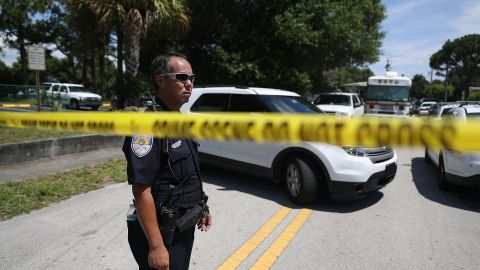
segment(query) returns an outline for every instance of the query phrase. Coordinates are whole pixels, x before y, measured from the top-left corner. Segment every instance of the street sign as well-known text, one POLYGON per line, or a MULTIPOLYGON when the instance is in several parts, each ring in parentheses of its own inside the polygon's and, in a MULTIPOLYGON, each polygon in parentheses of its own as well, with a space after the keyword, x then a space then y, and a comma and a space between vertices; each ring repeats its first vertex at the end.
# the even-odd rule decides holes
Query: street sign
POLYGON ((45 66, 45 50, 43 47, 29 46, 27 47, 28 57, 28 68, 31 70, 40 70, 44 71, 46 69, 45 66))

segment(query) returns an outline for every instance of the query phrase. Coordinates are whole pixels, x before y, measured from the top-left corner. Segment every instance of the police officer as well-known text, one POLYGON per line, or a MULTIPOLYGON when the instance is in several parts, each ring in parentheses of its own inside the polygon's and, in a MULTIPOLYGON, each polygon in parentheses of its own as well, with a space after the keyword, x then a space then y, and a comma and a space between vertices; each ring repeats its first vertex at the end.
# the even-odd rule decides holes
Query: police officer
MULTIPOLYGON (((126 137, 122 148, 127 160, 128 183, 132 185, 132 190, 136 211, 127 218, 128 230, 128 238, 131 250, 140 269, 188 269, 194 237, 195 223, 201 231, 208 231, 212 224, 212 217, 205 206, 206 197, 203 192, 199 171, 198 152, 198 144, 192 140, 183 138, 174 139, 170 138, 154 138, 150 135, 136 134, 131 137, 126 137), (173 238, 167 227, 171 216, 178 218, 187 216, 187 212, 198 208, 199 204, 203 205, 202 214, 189 226, 184 231, 180 231, 178 227, 173 227, 173 238)), ((194 75, 190 64, 184 55, 176 53, 158 55, 151 64, 152 80, 156 90, 154 104, 149 110, 158 111, 179 111, 181 106, 189 100, 193 87, 194 75)))

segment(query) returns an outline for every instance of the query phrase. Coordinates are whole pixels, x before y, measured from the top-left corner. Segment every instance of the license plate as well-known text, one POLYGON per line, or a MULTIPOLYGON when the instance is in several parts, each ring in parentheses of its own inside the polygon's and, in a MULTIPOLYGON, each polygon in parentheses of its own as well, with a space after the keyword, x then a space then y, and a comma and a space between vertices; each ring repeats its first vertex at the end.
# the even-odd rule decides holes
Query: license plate
POLYGON ((392 164, 387 164, 385 170, 385 176, 386 178, 394 176, 396 172, 397 167, 395 163, 390 163, 392 164))
POLYGON ((391 110, 394 108, 390 105, 380 105, 380 110, 391 110))

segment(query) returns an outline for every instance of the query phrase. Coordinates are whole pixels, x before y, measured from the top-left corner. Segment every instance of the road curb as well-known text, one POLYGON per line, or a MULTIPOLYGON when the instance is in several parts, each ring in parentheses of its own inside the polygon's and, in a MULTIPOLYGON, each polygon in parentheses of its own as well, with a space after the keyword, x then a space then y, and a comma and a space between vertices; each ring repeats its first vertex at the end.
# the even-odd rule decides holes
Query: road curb
POLYGON ((47 139, 45 140, 29 141, 20 143, 4 144, 0 144, 0 166, 20 163, 42 159, 78 153, 96 150, 105 148, 120 147, 122 146, 124 137, 109 135, 89 135, 91 134, 68 137, 47 139))

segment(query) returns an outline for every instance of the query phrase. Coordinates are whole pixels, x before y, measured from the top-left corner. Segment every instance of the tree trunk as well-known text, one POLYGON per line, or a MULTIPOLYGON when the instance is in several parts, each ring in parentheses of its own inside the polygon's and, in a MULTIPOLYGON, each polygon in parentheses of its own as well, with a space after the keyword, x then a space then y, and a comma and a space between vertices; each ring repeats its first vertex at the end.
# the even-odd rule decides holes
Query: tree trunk
POLYGON ((85 52, 82 56, 82 75, 81 84, 83 84, 85 86, 87 83, 87 58, 85 52))
POLYGON ((120 80, 123 76, 123 49, 124 35, 122 27, 119 23, 117 26, 116 33, 117 31, 117 80, 120 80))
POLYGON ((139 65, 140 43, 141 31, 140 26, 133 21, 129 20, 126 25, 125 30, 125 60, 125 64, 126 68, 125 72, 132 77, 135 77, 137 74, 139 65))
POLYGON ((22 73, 23 83, 24 85, 28 85, 29 84, 28 79, 28 72, 27 68, 28 64, 27 53, 24 38, 24 34, 23 29, 19 29, 18 35, 19 47, 20 54, 21 60, 22 73))
POLYGON ((98 56, 99 70, 99 78, 98 82, 99 88, 101 92, 103 95, 101 96, 105 97, 106 92, 104 88, 105 86, 105 63, 104 59, 105 55, 105 52, 103 48, 101 48, 97 56, 98 56))
POLYGON ((73 56, 69 54, 67 57, 68 59, 68 61, 70 65, 72 74, 71 79, 72 77, 73 81, 77 81, 76 67, 75 63, 74 58, 73 56))
POLYGON ((91 85, 95 88, 97 87, 96 76, 96 68, 95 64, 96 52, 95 48, 91 48, 90 53, 90 65, 91 81, 91 85))

